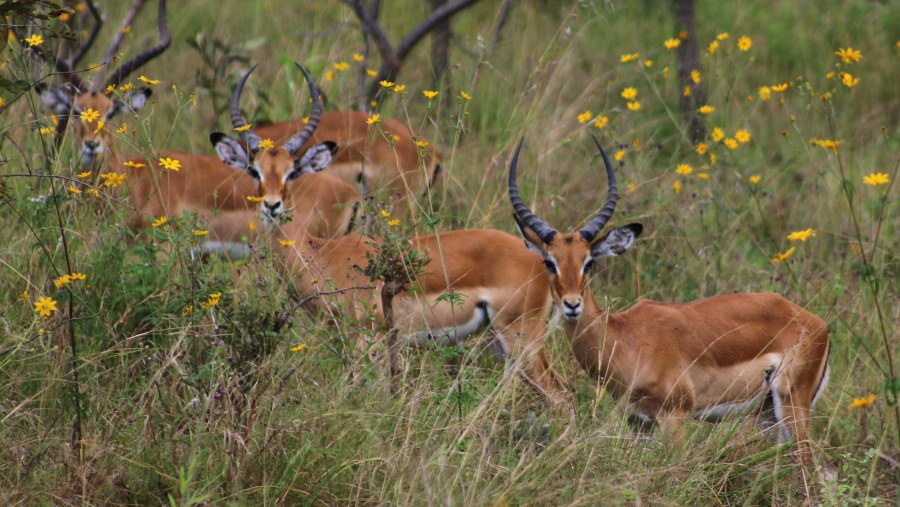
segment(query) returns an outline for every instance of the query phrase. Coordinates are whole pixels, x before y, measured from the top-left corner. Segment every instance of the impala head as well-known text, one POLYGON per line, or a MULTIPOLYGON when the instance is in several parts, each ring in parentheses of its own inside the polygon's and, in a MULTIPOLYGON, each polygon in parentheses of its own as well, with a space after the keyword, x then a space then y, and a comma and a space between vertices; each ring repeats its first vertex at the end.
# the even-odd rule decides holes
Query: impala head
POLYGON ((510 165, 508 188, 514 211, 514 217, 528 248, 542 256, 548 273, 553 298, 567 321, 573 322, 579 319, 584 309, 583 293, 592 272, 601 258, 618 255, 630 248, 642 231, 642 225, 636 223, 613 229, 603 235, 599 234, 613 214, 618 196, 615 176, 609 159, 598 141, 594 138, 605 164, 609 186, 607 200, 602 209, 585 226, 575 233, 561 234, 534 214, 522 201, 516 182, 516 166, 523 142, 520 141, 510 165))
POLYGON ((257 66, 252 67, 244 76, 235 90, 231 104, 231 115, 233 127, 240 133, 243 143, 220 132, 211 134, 210 139, 222 161, 232 167, 245 171, 258 182, 258 193, 262 200, 260 210, 266 224, 287 212, 288 184, 303 174, 321 171, 330 164, 338 146, 332 142, 325 142, 313 145, 300 158, 295 158, 299 150, 314 133, 317 128, 322 109, 319 93, 310 75, 305 68, 295 63, 305 77, 312 97, 312 108, 308 121, 304 127, 281 145, 261 150, 262 139, 254 133, 240 112, 240 98, 247 79, 257 66))
MULTIPOLYGON (((97 157, 108 150, 113 139, 112 130, 106 125, 117 113, 128 110, 135 111, 143 108, 151 94, 149 89, 138 89, 127 93, 118 98, 107 88, 121 85, 127 76, 159 55, 168 47, 170 40, 166 16, 166 0, 160 0, 158 21, 160 34, 158 43, 115 68, 110 78, 104 82, 105 75, 115 63, 125 31, 119 30, 103 57, 100 70, 91 82, 85 83, 74 69, 93 44, 102 24, 100 15, 92 3, 87 4, 96 21, 85 44, 76 50, 71 59, 56 58, 55 64, 57 71, 68 80, 63 86, 37 87, 43 105, 68 120, 59 125, 74 124, 75 131, 74 136, 83 165, 91 166, 97 157)), ((123 28, 131 25, 145 0, 137 0, 123 21, 123 28)), ((42 53, 37 53, 39 57, 46 58, 42 53)))

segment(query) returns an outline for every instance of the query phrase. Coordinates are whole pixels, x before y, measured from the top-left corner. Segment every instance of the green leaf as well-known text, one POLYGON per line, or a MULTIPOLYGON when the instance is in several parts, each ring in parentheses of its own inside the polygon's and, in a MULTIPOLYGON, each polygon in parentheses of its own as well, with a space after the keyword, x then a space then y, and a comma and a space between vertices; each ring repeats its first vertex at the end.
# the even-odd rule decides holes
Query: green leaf
POLYGON ((8 91, 13 94, 18 95, 26 92, 30 89, 31 85, 29 82, 22 80, 11 80, 3 78, 0 78, 0 91, 8 91))

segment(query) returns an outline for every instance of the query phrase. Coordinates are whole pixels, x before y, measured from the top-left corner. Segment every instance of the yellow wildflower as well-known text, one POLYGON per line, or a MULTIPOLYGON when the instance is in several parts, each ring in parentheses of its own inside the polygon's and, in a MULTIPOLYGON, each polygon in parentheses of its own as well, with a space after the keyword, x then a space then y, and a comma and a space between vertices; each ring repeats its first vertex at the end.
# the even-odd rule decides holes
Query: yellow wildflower
POLYGON ((716 53, 719 47, 719 43, 717 40, 713 40, 708 46, 706 50, 708 54, 712 54, 716 53))
POLYGON ((19 301, 26 301, 29 297, 29 292, 26 288, 19 297, 19 301))
POLYGON ((378 73, 376 70, 372 69, 367 69, 366 72, 370 77, 375 77, 378 73))
POLYGON ((676 194, 680 194, 680 193, 682 189, 682 185, 680 180, 676 180, 673 185, 673 189, 676 194))
POLYGON ((708 150, 708 146, 704 143, 700 142, 696 147, 696 152, 700 155, 704 155, 708 150))
POLYGON ((151 224, 153 228, 157 228, 162 226, 168 222, 167 216, 161 216, 151 224))
POLYGON ((748 130, 744 129, 739 129, 741 130, 736 131, 735 136, 734 136, 737 141, 741 143, 746 143, 750 141, 751 135, 748 130))
POLYGON ((252 128, 253 124, 246 124, 246 125, 239 127, 233 129, 237 132, 246 132, 250 130, 252 128))
POLYGON ((43 37, 39 34, 35 34, 23 40, 28 43, 30 47, 40 46, 44 41, 43 37))
POLYGON ((785 262, 790 259, 790 258, 796 250, 796 247, 790 247, 786 252, 776 254, 773 258, 769 259, 771 263, 781 263, 785 262))
POLYGON ((839 57, 844 64, 850 64, 861 61, 862 56, 861 52, 852 48, 851 46, 847 48, 839 48, 834 54, 839 57))
POLYGON ((637 88, 632 87, 626 87, 621 93, 621 97, 627 100, 632 100, 636 98, 638 94, 637 88))
POLYGON ((39 129, 39 133, 43 135, 47 135, 52 134, 55 130, 54 128, 50 127, 42 127, 40 128, 39 129))
POLYGON ((724 131, 719 127, 715 127, 712 132, 711 136, 714 141, 719 142, 725 137, 724 131))
POLYGON ((143 75, 142 75, 138 77, 138 80, 150 85, 155 85, 160 83, 162 81, 158 80, 155 80, 147 77, 143 75))
POLYGON ((664 42, 664 47, 669 50, 675 49, 675 48, 679 47, 681 43, 681 39, 677 38, 672 38, 665 41, 664 42))
POLYGON ((728 138, 724 140, 724 144, 730 149, 733 150, 737 148, 738 146, 738 142, 733 138, 728 138))
POLYGON ((460 93, 459 95, 461 99, 468 101, 472 99, 474 97, 464 91, 460 91, 460 93))
POLYGON ((291 348, 290 350, 293 352, 299 352, 305 349, 306 348, 306 344, 305 343, 291 348))
POLYGON ((635 111, 639 110, 641 107, 640 101, 632 101, 634 102, 629 102, 628 101, 627 106, 630 110, 635 111))
POLYGON ((132 83, 127 83, 119 86, 119 91, 122 95, 123 94, 127 92, 133 87, 132 83))
POLYGON ((260 203, 264 201, 265 198, 261 196, 247 196, 246 199, 250 202, 256 203, 260 203))
POLYGON ((760 100, 765 101, 770 100, 772 91, 770 87, 766 86, 763 86, 758 89, 758 93, 760 100))
POLYGON ((858 398, 854 398, 849 405, 849 408, 864 408, 869 406, 873 404, 878 397, 878 396, 874 394, 867 395, 869 396, 858 398))
POLYGON ((634 53, 632 54, 627 54, 621 55, 620 60, 621 63, 628 63, 636 60, 640 57, 638 53, 634 53))
POLYGON ((209 296, 207 301, 201 305, 205 308, 213 308, 217 306, 221 297, 222 293, 213 293, 209 295, 209 296))
POLYGON ((352 55, 352 59, 356 62, 361 62, 364 60, 364 56, 360 54, 355 53, 352 55))
POLYGON ((754 184, 759 184, 761 180, 761 176, 757 175, 752 175, 749 177, 749 181, 754 184))
POLYGON ((593 125, 597 128, 603 128, 608 124, 609 120, 610 119, 606 116, 598 116, 595 120, 593 125))
POLYGON ((164 157, 159 159, 160 164, 166 169, 173 171, 179 171, 181 167, 180 161, 176 159, 167 157, 164 157))
POLYGON ((394 92, 397 93, 401 93, 405 91, 407 87, 406 85, 396 85, 393 89, 394 92))
POLYGON ((430 100, 434 98, 438 95, 439 95, 439 91, 425 90, 422 93, 426 99, 430 100))
POLYGON ((885 173, 877 172, 873 172, 863 178, 864 183, 871 186, 875 186, 884 185, 889 183, 889 175, 885 173))
POLYGON ((429 146, 429 144, 427 141, 423 140, 419 140, 415 142, 415 145, 420 148, 423 148, 429 146))
POLYGON ((104 181, 102 186, 114 188, 117 187, 123 183, 127 175, 122 173, 109 172, 109 173, 100 174, 100 178, 104 181))
POLYGON ((847 87, 851 89, 855 87, 859 84, 859 78, 854 76, 849 73, 843 72, 839 74, 841 78, 842 83, 847 87))
POLYGON ((654 64, 653 60, 645 60, 643 63, 644 67, 649 68, 651 68, 653 65, 654 64))
POLYGON ((128 129, 128 126, 126 122, 123 122, 122 126, 120 128, 116 129, 117 132, 121 134, 126 134, 128 129))
POLYGON ((614 155, 615 160, 621 162, 624 158, 626 153, 625 150, 618 150, 614 155))
POLYGON ((80 115, 80 119, 90 124, 92 122, 100 117, 100 113, 97 111, 89 107, 86 111, 83 111, 80 115))
POLYGON ((350 65, 346 62, 340 61, 342 62, 337 62, 333 63, 333 66, 337 71, 342 72, 348 69, 350 65))
POLYGON ((325 72, 325 80, 328 81, 332 81, 334 78, 334 73, 332 70, 328 69, 325 72))
POLYGON ((787 90, 787 89, 790 85, 790 82, 786 82, 781 84, 771 86, 771 90, 775 92, 782 93, 787 90))
POLYGON ((187 316, 191 315, 191 314, 193 310, 193 305, 189 305, 183 310, 182 315, 183 317, 187 317, 187 316))
POLYGON ((662 71, 662 75, 664 79, 667 79, 669 76, 669 69, 668 67, 664 67, 662 71))
POLYGON ((95 135, 101 132, 102 130, 105 126, 105 122, 103 119, 99 119, 97 123, 97 125, 93 133, 95 135))
POLYGON ((70 275, 66 274, 59 277, 54 280, 54 283, 57 288, 61 288, 66 285, 72 281, 72 277, 70 275))
POLYGON ((691 79, 695 84, 699 84, 701 81, 701 73, 697 70, 695 69, 691 71, 690 75, 691 79))
POLYGON ((394 82, 386 80, 379 81, 379 85, 384 88, 391 88, 394 86, 394 82))
POLYGON ((729 33, 725 32, 724 33, 720 33, 716 35, 716 39, 722 41, 722 40, 726 40, 730 37, 729 33))
POLYGON ((809 228, 801 231, 795 231, 791 233, 786 238, 791 241, 800 241, 805 242, 808 238, 816 236, 816 229, 809 228))
POLYGON ((380 211, 380 215, 384 218, 388 218, 391 216, 391 212, 383 209, 380 211))
POLYGON ((699 113, 704 115, 709 114, 715 111, 715 107, 708 104, 705 105, 701 106, 698 110, 699 113))
POLYGON ((676 173, 683 175, 689 175, 693 172, 693 168, 688 164, 681 164, 676 167, 676 173))
POLYGON ((82 281, 86 279, 86 274, 82 273, 71 273, 70 276, 73 281, 82 281))
POLYGON ((393 227, 395 227, 399 225, 400 224, 400 220, 395 218, 396 219, 392 219, 387 222, 388 226, 393 227))
POLYGON ((737 45, 739 49, 744 52, 749 51, 752 46, 752 39, 747 36, 743 36, 739 38, 737 45))
POLYGON ((588 110, 586 110, 577 116, 577 120, 579 124, 583 124, 589 121, 590 121, 593 116, 592 112, 588 110))
POLYGON ((68 191, 74 194, 81 194, 82 192, 80 189, 76 188, 74 184, 70 184, 67 188, 68 191))
POLYGON ((365 122, 369 125, 375 125, 379 123, 380 121, 380 115, 378 114, 372 114, 365 122))
POLYGON ((273 140, 269 138, 265 138, 260 141, 259 148, 262 150, 267 150, 273 148, 274 148, 275 145, 273 140))
POLYGON ((208 234, 208 230, 192 230, 193 235, 198 237, 202 237, 207 235, 208 234))
POLYGON ((99 197, 99 191, 95 188, 91 188, 87 190, 86 193, 95 197, 99 197))
POLYGON ((140 167, 145 167, 145 164, 129 160, 130 161, 126 161, 123 165, 131 167, 135 169, 142 168, 140 167))
POLYGON ((41 296, 39 300, 34 303, 35 311, 45 318, 49 318, 53 312, 57 311, 57 302, 51 298, 47 297, 41 296))
POLYGON ((293 246, 296 242, 295 240, 279 240, 279 244, 284 247, 289 247, 293 246))
POLYGON ((697 177, 702 180, 708 180, 709 178, 709 174, 705 172, 702 172, 697 174, 697 177))

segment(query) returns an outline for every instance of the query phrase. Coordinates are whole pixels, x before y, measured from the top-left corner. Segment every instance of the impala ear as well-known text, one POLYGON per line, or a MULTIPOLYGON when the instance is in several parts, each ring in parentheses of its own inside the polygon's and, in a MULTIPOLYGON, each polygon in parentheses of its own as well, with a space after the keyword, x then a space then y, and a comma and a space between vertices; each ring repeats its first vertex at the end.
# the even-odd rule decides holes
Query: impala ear
POLYGON ((627 250, 634 244, 635 240, 641 233, 643 229, 642 225, 638 223, 634 223, 611 230, 605 235, 593 242, 591 246, 591 258, 596 259, 604 257, 617 256, 623 253, 627 250))
POLYGON ((36 89, 39 93, 42 104, 57 114, 63 115, 67 115, 71 112, 73 105, 73 98, 71 94, 61 87, 56 86, 46 87, 42 85, 38 85, 36 89))
POLYGON ((320 172, 330 165, 337 151, 337 144, 330 141, 326 141, 312 146, 298 159, 294 162, 294 171, 298 173, 309 173, 320 172))
POLYGON ((215 132, 210 135, 210 140, 214 147, 220 159, 227 165, 234 168, 248 171, 254 178, 258 179, 258 173, 250 167, 250 159, 247 153, 239 142, 221 132, 215 132))
POLYGON ((528 249, 544 257, 545 255, 545 244, 535 232, 521 221, 514 212, 513 217, 528 249))
POLYGON ((128 110, 131 112, 135 112, 143 108, 146 104, 152 92, 148 87, 128 93, 124 98, 124 100, 115 100, 113 106, 106 115, 106 121, 112 118, 117 114, 124 110, 128 110))

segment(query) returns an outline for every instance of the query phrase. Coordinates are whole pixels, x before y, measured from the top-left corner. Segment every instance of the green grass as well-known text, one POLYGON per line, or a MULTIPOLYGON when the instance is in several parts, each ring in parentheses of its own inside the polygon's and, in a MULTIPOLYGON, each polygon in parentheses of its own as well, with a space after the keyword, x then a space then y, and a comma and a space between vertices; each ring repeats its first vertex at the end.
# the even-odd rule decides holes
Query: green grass
MULTIPOLYGON (((297 298, 268 260, 194 262, 187 253, 192 238, 187 227, 174 226, 132 239, 125 225, 126 209, 108 201, 68 195, 57 180, 4 177, 0 263, 0 496, 6 504, 315 504, 676 505, 893 504, 900 476, 881 455, 900 460, 893 394, 887 386, 885 337, 898 361, 897 180, 900 107, 896 90, 900 10, 897 4, 857 0, 820 4, 704 1, 696 5, 701 49, 723 31, 731 34, 715 55, 703 56, 702 81, 716 111, 707 118, 708 128, 748 129, 753 139, 734 150, 708 140, 718 162, 697 154, 682 132, 675 57, 661 45, 674 34, 670 10, 652 2, 552 2, 514 7, 500 43, 488 57, 479 51, 479 40, 489 41, 499 2, 484 2, 457 17, 450 87, 474 96, 429 107, 420 90, 433 88, 425 40, 398 76, 408 95, 380 101, 378 112, 403 119, 444 152, 446 175, 440 191, 439 230, 485 227, 514 231, 505 186, 508 157, 519 136, 527 136, 519 177, 527 203, 560 229, 574 228, 602 203, 605 185, 589 134, 598 135, 611 152, 625 151, 618 173, 622 195, 613 223, 642 222, 648 228, 636 249, 609 262, 592 283, 595 295, 620 311, 642 298, 678 302, 733 291, 776 291, 825 319, 831 328, 831 383, 814 411, 812 434, 819 463, 833 463, 838 479, 824 483, 746 421, 689 424, 690 446, 675 454, 657 440, 636 437, 613 402, 576 364, 561 329, 547 338, 553 363, 574 389, 580 420, 568 430, 521 378, 507 373, 476 340, 464 348, 403 353, 401 389, 393 395, 382 343, 374 361, 348 346, 367 323, 298 313, 289 329, 271 333, 274 316, 297 298), (52 280, 66 272, 61 220, 74 270, 89 275, 69 291, 56 289, 52 280), (33 303, 41 294, 55 297, 61 309, 47 321, 33 313, 33 303), (849 45, 862 51, 863 61, 836 69, 834 51, 849 45), (80 404, 84 455, 72 455, 72 426, 80 404), (73 364, 65 317, 70 297, 79 356, 73 364), (850 72, 861 81, 852 91, 824 75, 831 70, 850 72), (628 85, 639 89, 640 111, 629 111, 619 92, 628 85), (611 120, 603 130, 575 120, 585 109, 611 120), (756 89, 788 81, 790 89, 761 102, 756 89), (872 172, 889 173, 891 185, 870 187, 861 178, 872 172), (812 138, 843 140, 838 153, 809 145, 812 138), (818 235, 803 243, 790 243, 786 234, 812 227, 818 235), (850 400, 873 393, 880 397, 868 408, 850 409, 850 400), (619 55, 636 52, 654 65, 619 64, 619 55), (786 265, 768 259, 794 245, 798 249, 786 265), (754 47, 744 54, 734 46, 741 35, 752 37, 754 47), (224 293, 214 311, 200 308, 214 291, 224 293), (681 162, 693 166, 689 177, 674 173, 681 162)), ((138 73, 162 80, 149 107, 128 122, 139 132, 128 151, 170 149, 212 154, 208 132, 230 128, 198 77, 211 74, 185 40, 201 32, 261 65, 245 91, 244 106, 252 122, 304 116, 307 97, 290 60, 310 67, 333 109, 353 107, 357 100, 354 68, 326 81, 325 70, 363 48, 351 14, 341 3, 217 2, 169 2, 173 47, 138 73)), ((50 140, 34 129, 48 122, 33 93, 0 110, 0 173, 75 174, 69 137, 59 155, 46 155, 50 140)), ((382 20, 395 41, 425 16, 425 2, 385 2, 382 20)), ((0 54, 0 78, 34 80, 46 74, 12 44, 0 54)), ((133 28, 126 52, 156 39, 150 8, 133 28)), ((212 91, 227 97, 245 67, 234 63, 212 91)), ((112 27, 126 7, 109 1, 112 27)))

